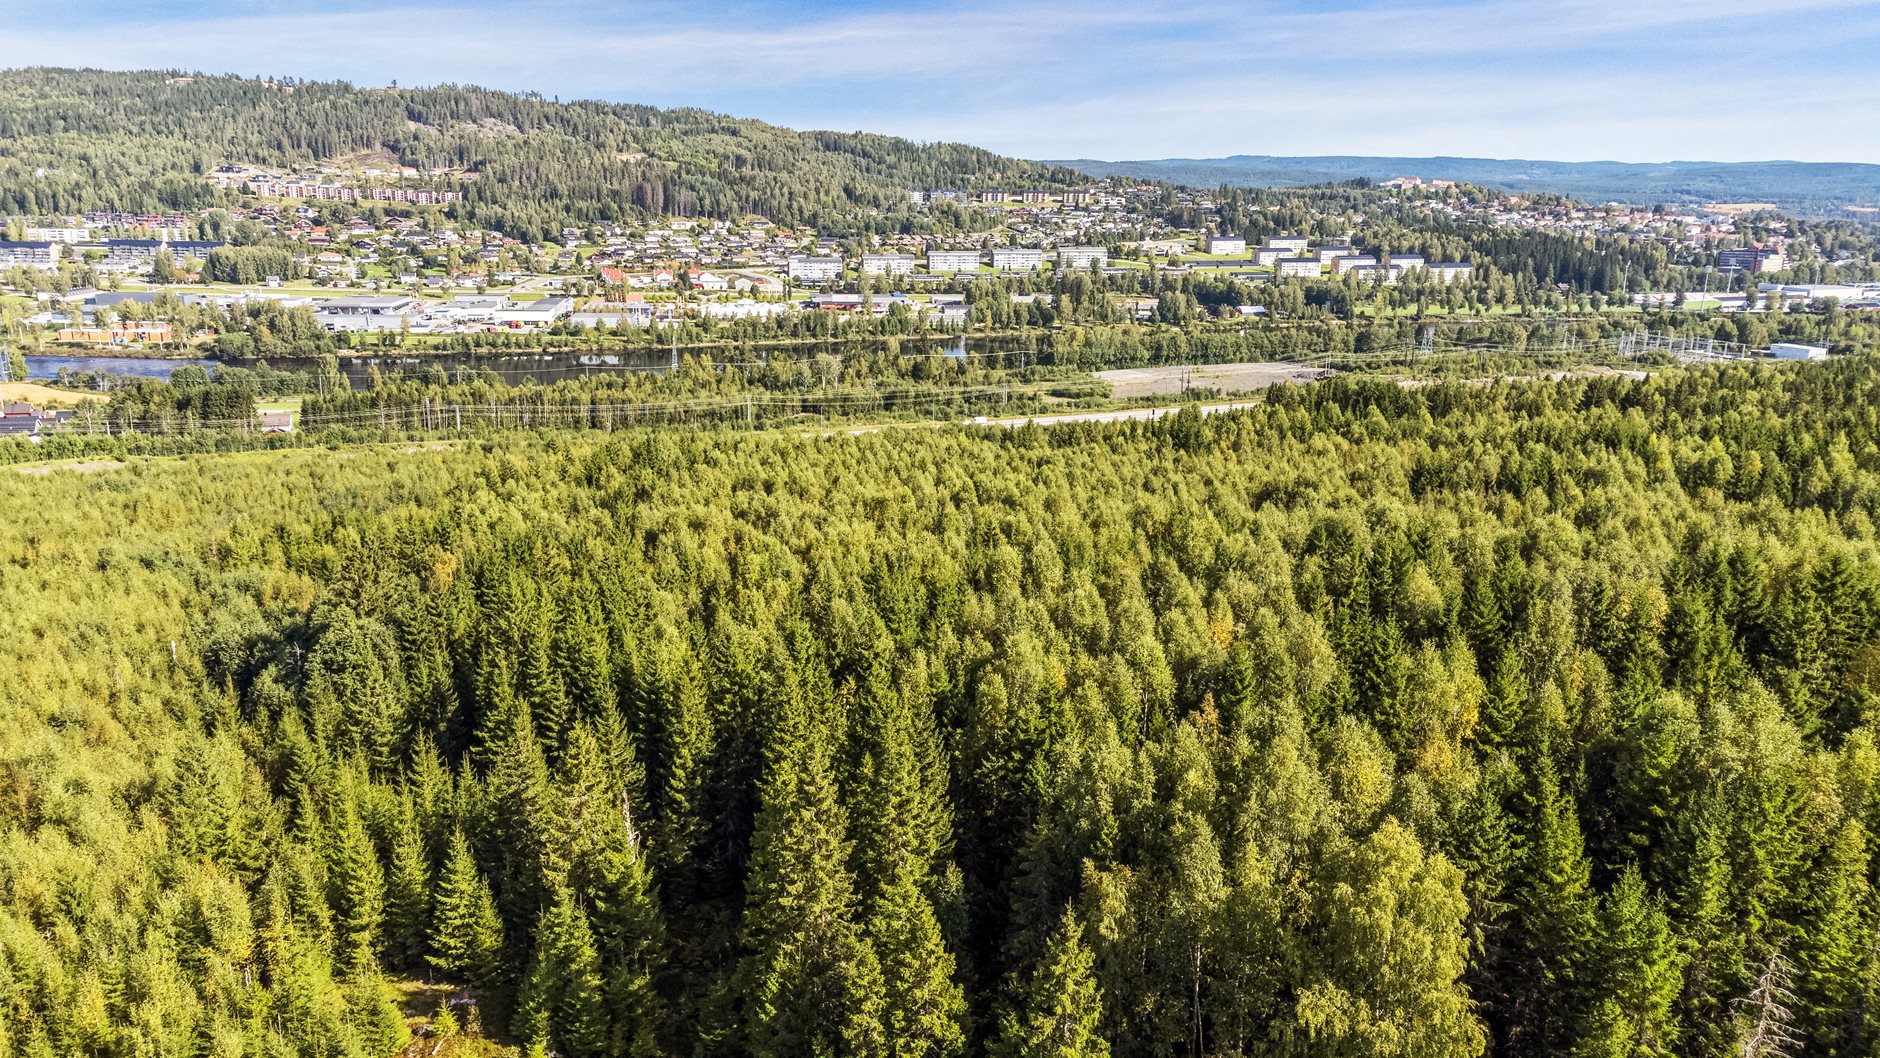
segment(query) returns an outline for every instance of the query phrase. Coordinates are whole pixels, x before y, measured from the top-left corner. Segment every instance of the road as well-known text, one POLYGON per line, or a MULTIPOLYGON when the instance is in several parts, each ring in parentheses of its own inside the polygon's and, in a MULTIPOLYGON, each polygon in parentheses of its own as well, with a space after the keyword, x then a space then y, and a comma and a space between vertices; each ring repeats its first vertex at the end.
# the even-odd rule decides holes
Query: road
POLYGON ((1131 421, 1149 421, 1177 413, 1185 408, 1193 407, 1204 415, 1241 410, 1260 406, 1261 401, 1240 401, 1236 402, 1099 411, 1079 412, 1030 416, 973 420, 968 424, 1012 428, 1031 424, 1051 426, 1080 422, 1109 423, 1131 421))

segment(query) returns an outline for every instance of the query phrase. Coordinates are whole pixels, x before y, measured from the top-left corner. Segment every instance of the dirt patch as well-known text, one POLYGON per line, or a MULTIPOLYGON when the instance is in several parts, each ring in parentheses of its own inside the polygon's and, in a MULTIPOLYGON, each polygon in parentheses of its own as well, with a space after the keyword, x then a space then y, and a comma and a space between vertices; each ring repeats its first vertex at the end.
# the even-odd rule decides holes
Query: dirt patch
POLYGON ((54 388, 30 382, 0 382, 0 399, 9 402, 26 402, 43 405, 59 404, 66 405, 107 399, 102 394, 54 388))
POLYGON ((1177 394, 1196 389, 1210 389, 1224 393, 1248 392, 1263 389, 1282 382, 1300 382, 1321 380, 1335 373, 1333 369, 1285 363, 1248 363, 1190 366, 1183 365, 1112 370, 1096 373, 1097 378, 1111 385, 1113 394, 1118 399, 1177 394))

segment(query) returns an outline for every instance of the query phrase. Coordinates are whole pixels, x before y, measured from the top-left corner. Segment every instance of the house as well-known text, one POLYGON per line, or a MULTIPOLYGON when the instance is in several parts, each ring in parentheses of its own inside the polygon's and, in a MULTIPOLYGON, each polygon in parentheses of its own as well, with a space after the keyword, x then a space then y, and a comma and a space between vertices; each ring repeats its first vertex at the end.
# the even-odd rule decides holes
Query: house
POLYGON ((863 254, 861 260, 861 274, 873 276, 890 275, 900 276, 910 274, 916 267, 919 258, 912 254, 863 254))
POLYGON ((599 277, 603 283, 614 285, 623 285, 626 281, 626 274, 622 269, 611 267, 604 267, 599 270, 599 277))
POLYGON ((1205 252, 1211 255, 1241 254, 1246 252, 1247 246, 1244 237, 1214 234, 1208 236, 1204 243, 1205 252))
POLYGON ((703 291, 726 291, 730 289, 730 281, 725 277, 715 273, 702 271, 692 274, 691 281, 694 288, 703 291))
POLYGON ((1318 278, 1322 273, 1322 266, 1316 257, 1286 257, 1275 260, 1276 277, 1318 278))
POLYGON ((1002 247, 992 250, 991 255, 992 267, 1004 271, 1034 271, 1042 268, 1044 257, 1044 250, 1035 248, 1002 247))
POLYGON ((293 413, 286 410, 265 410, 257 413, 257 426, 262 434, 285 434, 294 432, 293 413))
POLYGON ((1105 247, 1088 246, 1059 247, 1056 255, 1058 269, 1084 269, 1096 264, 1099 268, 1108 264, 1108 251, 1105 247))
POLYGON ((954 272, 977 271, 980 266, 980 255, 978 250, 929 250, 926 255, 928 272, 954 272))
POLYGON ((841 257, 796 255, 789 258, 787 264, 787 273, 790 279, 797 282, 822 283, 838 279, 843 271, 843 261, 841 257))

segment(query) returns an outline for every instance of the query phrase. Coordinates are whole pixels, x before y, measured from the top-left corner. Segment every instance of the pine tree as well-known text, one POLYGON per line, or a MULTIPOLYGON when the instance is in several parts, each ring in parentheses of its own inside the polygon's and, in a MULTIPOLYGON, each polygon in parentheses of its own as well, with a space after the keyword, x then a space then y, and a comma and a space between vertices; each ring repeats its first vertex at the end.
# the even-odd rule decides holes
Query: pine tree
POLYGON ((996 1051, 1007 1058, 1109 1058, 1109 1044, 1101 1037, 1102 1000, 1094 973, 1094 957, 1084 943, 1082 927, 1068 908, 1031 978, 1020 988, 1012 1011, 1003 1018, 996 1051))

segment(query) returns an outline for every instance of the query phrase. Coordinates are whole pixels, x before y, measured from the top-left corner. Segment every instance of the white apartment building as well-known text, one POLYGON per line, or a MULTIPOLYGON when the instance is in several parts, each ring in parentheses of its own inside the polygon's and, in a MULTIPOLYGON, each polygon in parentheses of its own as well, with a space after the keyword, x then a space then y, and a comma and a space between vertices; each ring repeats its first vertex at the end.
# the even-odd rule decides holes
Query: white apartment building
POLYGON ((976 271, 980 266, 980 255, 978 250, 929 250, 926 255, 927 270, 931 272, 955 272, 976 271))
POLYGON ((1042 267, 1044 258, 1044 250, 1035 248, 1009 248, 996 248, 991 251, 992 264, 995 269, 1004 270, 1036 270, 1042 267))
POLYGON ((787 265, 787 274, 792 281, 818 283, 832 281, 839 278, 843 270, 843 259, 838 257, 796 255, 789 258, 787 265))
POLYGON ((863 254, 861 260, 861 272, 865 275, 875 276, 892 275, 897 276, 911 274, 917 265, 917 257, 912 254, 863 254))
POLYGON ((1057 252, 1057 264, 1060 269, 1085 269, 1094 264, 1100 267, 1106 265, 1108 260, 1108 251, 1105 247, 1089 246, 1061 247, 1057 252))

